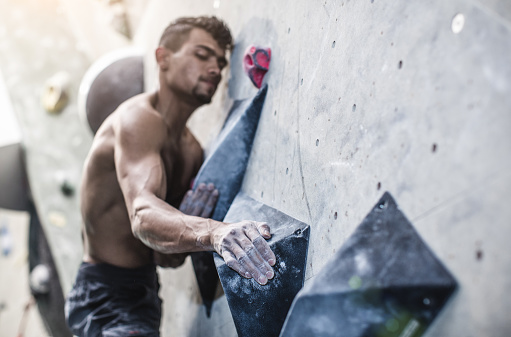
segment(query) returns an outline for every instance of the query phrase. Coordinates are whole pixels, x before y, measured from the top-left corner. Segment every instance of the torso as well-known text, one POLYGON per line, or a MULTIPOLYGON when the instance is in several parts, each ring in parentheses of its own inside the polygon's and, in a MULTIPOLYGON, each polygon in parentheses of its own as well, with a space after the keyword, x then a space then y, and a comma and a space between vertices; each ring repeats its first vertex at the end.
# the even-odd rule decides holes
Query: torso
MULTIPOLYGON (((133 236, 130 221, 123 195, 116 176, 114 157, 115 132, 119 114, 124 113, 121 107, 107 118, 96 134, 92 146, 85 164, 81 190, 81 208, 84 225, 84 261, 92 263, 107 263, 121 267, 133 268, 152 263, 153 259, 153 251, 133 236)), ((199 143, 189 130, 185 130, 178 140, 175 135, 169 135, 161 151, 161 156, 166 174, 166 195, 165 200, 171 205, 177 208, 201 165, 203 153, 199 143)))

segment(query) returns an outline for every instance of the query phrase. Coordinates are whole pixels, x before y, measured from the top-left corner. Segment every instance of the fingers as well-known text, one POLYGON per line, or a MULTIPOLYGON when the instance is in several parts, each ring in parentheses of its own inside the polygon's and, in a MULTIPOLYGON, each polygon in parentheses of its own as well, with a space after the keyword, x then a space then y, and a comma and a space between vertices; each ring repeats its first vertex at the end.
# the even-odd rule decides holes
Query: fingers
POLYGON ((271 239, 270 228, 266 222, 256 222, 257 227, 259 232, 265 239, 271 239))
POLYGON ((275 256, 273 252, 266 241, 261 235, 271 237, 270 232, 269 226, 265 223, 257 222, 257 230, 253 227, 247 227, 246 232, 247 237, 251 240, 254 246, 255 246, 262 257, 270 266, 274 265, 276 260, 275 256))
POLYGON ((215 189, 213 184, 209 184, 208 187, 208 191, 210 191, 211 192, 207 194, 208 198, 205 202, 205 206, 202 210, 202 212, 198 215, 204 218, 207 218, 211 216, 213 212, 213 210, 216 204, 219 195, 218 190, 215 189))
POLYGON ((247 278, 252 278, 262 285, 266 284, 268 280, 274 278, 274 272, 271 266, 275 264, 275 256, 265 239, 261 235, 260 231, 268 230, 269 236, 269 227, 267 224, 248 221, 236 224, 242 227, 230 231, 229 235, 232 237, 225 241, 232 242, 222 255, 227 265, 236 271, 241 275, 247 278))
POLYGON ((239 273, 242 276, 246 278, 250 278, 252 277, 250 273, 241 265, 233 254, 229 252, 227 252, 224 256, 225 263, 232 269, 239 273))
POLYGON ((186 214, 188 214, 192 198, 191 200, 191 198, 193 194, 193 192, 194 191, 190 190, 188 191, 187 191, 180 205, 179 210, 182 212, 186 214))
POLYGON ((180 211, 186 214, 195 216, 206 217, 210 217, 215 206, 218 198, 219 193, 211 183, 207 185, 203 183, 200 183, 194 192, 191 190, 186 193, 184 198, 179 208, 180 211))

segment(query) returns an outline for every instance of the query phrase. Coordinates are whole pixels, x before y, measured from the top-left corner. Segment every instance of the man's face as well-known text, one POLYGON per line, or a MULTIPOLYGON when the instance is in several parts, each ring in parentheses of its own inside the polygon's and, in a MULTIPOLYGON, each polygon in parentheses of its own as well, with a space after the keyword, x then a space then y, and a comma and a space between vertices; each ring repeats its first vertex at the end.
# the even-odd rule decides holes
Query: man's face
POLYGON ((196 28, 190 31, 188 39, 177 52, 173 52, 167 49, 168 53, 168 67, 165 72, 164 79, 166 83, 161 83, 161 85, 167 85, 169 89, 178 93, 184 97, 188 97, 193 100, 202 105, 210 102, 221 79, 221 71, 227 64, 224 50, 220 48, 218 44, 209 33, 201 29, 196 28))

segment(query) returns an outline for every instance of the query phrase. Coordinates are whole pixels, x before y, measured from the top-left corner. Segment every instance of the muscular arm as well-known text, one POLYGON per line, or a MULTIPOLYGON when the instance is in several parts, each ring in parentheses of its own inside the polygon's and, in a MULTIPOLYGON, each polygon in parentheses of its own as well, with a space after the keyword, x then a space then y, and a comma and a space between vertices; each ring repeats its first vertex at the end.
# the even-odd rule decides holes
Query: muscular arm
POLYGON ((209 219, 184 214, 164 201, 166 193, 166 177, 161 155, 164 143, 167 138, 167 129, 163 121, 155 111, 149 110, 140 112, 134 108, 128 110, 119 116, 119 120, 115 128, 115 161, 117 178, 123 193, 134 236, 155 251, 166 254, 212 250, 217 251, 225 260, 228 265, 246 278, 254 277, 258 283, 264 284, 274 275, 271 267, 275 262, 275 256, 264 239, 270 237, 268 224, 249 221, 231 224, 227 224, 209 219))

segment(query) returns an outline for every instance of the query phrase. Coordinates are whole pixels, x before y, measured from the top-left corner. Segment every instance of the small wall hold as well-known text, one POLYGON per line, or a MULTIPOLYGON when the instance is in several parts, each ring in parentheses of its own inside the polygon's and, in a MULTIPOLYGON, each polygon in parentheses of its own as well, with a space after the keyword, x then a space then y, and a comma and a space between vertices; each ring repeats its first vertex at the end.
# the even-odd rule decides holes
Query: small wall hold
POLYGON ((30 272, 29 281, 29 285, 32 292, 37 295, 43 294, 47 294, 50 289, 50 269, 47 265, 43 264, 39 264, 30 272))
POLYGON ((458 13, 453 19, 452 21, 451 28, 454 34, 458 34, 462 31, 464 27, 465 19, 464 15, 460 13, 458 13))
POLYGON ((73 186, 69 181, 65 180, 64 180, 61 185, 60 187, 61 191, 66 197, 70 197, 74 195, 75 191, 74 187, 73 186))
POLYGON ((258 88, 261 88, 264 77, 268 71, 270 63, 271 57, 271 49, 253 46, 249 46, 245 53, 243 61, 244 70, 248 75, 253 84, 258 88))
POLYGON ((48 217, 49 223, 56 227, 62 228, 67 226, 67 218, 65 214, 59 211, 51 211, 48 213, 48 217))
POLYGON ((6 220, 2 220, 1 226, 0 229, 0 243, 1 247, 2 255, 7 257, 11 254, 13 247, 13 239, 6 220))
POLYGON ((129 39, 131 39, 131 32, 126 11, 126 6, 122 3, 118 2, 110 4, 111 14, 111 18, 110 25, 115 31, 129 39))
POLYGON ((44 86, 41 98, 41 103, 43 107, 47 112, 52 113, 60 113, 67 104, 69 99, 68 95, 69 87, 70 77, 68 73, 62 71, 57 73, 53 76, 47 80, 44 86))

